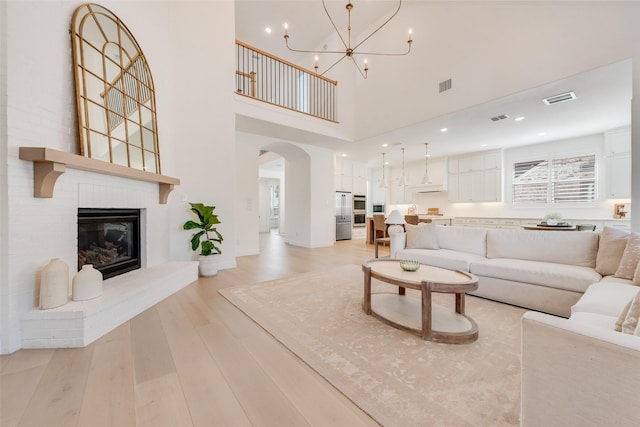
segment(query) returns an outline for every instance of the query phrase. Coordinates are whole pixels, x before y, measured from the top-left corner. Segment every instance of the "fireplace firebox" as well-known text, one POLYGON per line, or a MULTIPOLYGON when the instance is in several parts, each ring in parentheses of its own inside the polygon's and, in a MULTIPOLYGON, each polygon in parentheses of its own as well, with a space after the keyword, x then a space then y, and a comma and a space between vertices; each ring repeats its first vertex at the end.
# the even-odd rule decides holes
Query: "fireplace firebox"
POLYGON ((105 279, 136 269, 141 268, 140 243, 140 209, 101 209, 79 208, 78 213, 78 271, 85 264, 91 264, 102 273, 105 279))

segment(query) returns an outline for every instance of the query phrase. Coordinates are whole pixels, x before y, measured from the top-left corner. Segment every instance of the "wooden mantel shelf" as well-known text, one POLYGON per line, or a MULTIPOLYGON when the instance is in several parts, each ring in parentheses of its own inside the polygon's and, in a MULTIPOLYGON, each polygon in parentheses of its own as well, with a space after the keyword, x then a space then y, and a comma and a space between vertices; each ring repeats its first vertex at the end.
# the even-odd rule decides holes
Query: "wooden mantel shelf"
POLYGON ((52 198, 57 178, 69 168, 149 182, 157 182, 159 186, 159 204, 166 204, 169 194, 175 186, 180 184, 180 179, 134 169, 124 166, 44 147, 19 147, 19 159, 33 161, 34 173, 34 197, 41 198, 52 198))

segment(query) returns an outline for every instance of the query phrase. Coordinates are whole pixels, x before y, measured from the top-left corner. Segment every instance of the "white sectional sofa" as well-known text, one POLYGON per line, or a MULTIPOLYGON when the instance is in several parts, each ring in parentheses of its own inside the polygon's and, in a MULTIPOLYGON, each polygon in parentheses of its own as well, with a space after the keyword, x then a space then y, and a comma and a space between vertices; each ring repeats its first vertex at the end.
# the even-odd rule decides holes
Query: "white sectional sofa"
POLYGON ((391 256, 400 259, 413 259, 425 264, 471 272, 479 278, 479 288, 474 294, 491 299, 535 310, 525 313, 522 320, 522 355, 521 426, 640 426, 640 327, 636 328, 635 335, 614 330, 624 317, 625 308, 640 291, 637 281, 613 276, 625 250, 626 239, 605 237, 593 232, 555 232, 434 226, 432 238, 416 237, 415 230, 391 235, 391 256), (610 246, 615 239, 617 248, 610 246))
POLYGON ((602 277, 595 269, 598 246, 598 234, 590 232, 553 232, 501 229, 487 229, 463 227, 431 226, 437 237, 437 244, 430 249, 423 248, 430 245, 412 245, 412 232, 391 235, 392 258, 409 259, 434 266, 470 272, 479 278, 479 289, 471 294, 491 299, 569 318, 571 306, 577 302, 590 284, 600 281, 602 277), (407 237, 409 244, 406 248, 407 237))

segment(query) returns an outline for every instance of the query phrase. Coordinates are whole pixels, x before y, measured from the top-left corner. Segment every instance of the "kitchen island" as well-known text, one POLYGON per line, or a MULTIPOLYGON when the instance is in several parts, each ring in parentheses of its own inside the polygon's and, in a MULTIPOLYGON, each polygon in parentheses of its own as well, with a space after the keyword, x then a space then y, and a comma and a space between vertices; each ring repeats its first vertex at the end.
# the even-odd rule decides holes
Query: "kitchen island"
MULTIPOLYGON (((433 223, 439 225, 452 225, 455 217, 451 217, 439 215, 418 215, 420 222, 433 223)), ((374 236, 373 217, 366 217, 366 244, 374 244, 374 236)))

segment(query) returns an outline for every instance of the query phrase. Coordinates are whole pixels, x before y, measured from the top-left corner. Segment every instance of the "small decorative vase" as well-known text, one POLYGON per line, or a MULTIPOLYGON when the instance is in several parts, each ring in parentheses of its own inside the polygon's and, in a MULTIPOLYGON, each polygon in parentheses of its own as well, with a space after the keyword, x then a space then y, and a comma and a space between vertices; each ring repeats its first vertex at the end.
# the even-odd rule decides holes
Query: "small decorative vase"
POLYGON ((96 298, 103 294, 103 277, 101 272, 93 268, 93 264, 84 264, 81 270, 73 277, 73 293, 72 299, 75 301, 82 301, 96 298))
POLYGON ((41 272, 41 276, 39 300, 39 309, 45 309, 54 308, 66 304, 69 300, 69 268, 67 264, 58 258, 52 258, 48 264, 44 266, 41 272))

